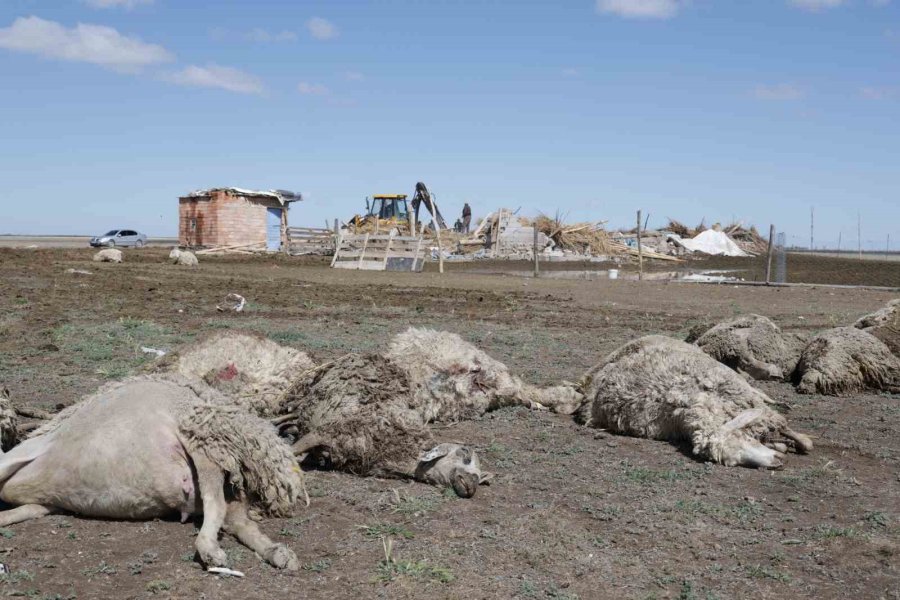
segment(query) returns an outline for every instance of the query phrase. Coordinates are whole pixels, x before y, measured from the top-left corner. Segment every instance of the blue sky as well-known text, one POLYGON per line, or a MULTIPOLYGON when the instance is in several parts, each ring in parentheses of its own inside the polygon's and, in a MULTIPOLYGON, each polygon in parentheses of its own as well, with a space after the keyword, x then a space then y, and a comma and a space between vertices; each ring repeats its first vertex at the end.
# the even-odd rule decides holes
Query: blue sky
POLYGON ((499 206, 567 215, 568 220, 608 219, 610 226, 631 226, 638 207, 658 226, 670 216, 689 223, 740 220, 766 229, 772 221, 797 244, 808 244, 810 206, 816 209, 816 244, 855 246, 857 212, 861 214, 865 247, 900 246, 900 0, 724 0, 406 1, 1 0, 0 13, 0 233, 92 233, 123 225, 159 235, 176 232, 178 196, 199 187, 228 186, 301 190, 309 200, 292 209, 291 223, 313 226, 360 211, 371 193, 412 193, 416 181, 425 181, 446 214, 455 216, 467 199, 477 216, 499 206))

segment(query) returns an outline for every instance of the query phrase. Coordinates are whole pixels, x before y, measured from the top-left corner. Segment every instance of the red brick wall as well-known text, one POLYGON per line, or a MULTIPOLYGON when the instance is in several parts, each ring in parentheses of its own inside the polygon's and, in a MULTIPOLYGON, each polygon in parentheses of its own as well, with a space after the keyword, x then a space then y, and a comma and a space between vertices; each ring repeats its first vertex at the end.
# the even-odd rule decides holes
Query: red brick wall
MULTIPOLYGON (((266 232, 267 208, 283 208, 277 200, 261 197, 235 196, 223 190, 211 192, 210 196, 200 197, 184 197, 179 199, 179 244, 186 246, 218 246, 261 243, 266 242, 266 232), (196 220, 192 228, 192 219, 196 220)), ((282 239, 283 241, 287 220, 287 211, 285 206, 282 215, 282 239)))

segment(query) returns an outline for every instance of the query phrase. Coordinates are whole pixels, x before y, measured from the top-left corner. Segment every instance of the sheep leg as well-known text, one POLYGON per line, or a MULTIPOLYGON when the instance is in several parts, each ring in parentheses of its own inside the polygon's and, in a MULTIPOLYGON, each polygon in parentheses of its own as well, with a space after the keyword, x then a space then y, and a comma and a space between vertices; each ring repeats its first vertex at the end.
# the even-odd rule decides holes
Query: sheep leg
POLYGON ((813 447, 813 443, 809 436, 794 431, 789 428, 786 428, 782 433, 788 438, 794 442, 796 451, 806 454, 812 451, 813 447))
POLYGON ((242 543, 257 553, 265 560, 277 568, 295 570, 299 569, 299 562, 295 554, 286 545, 275 543, 262 532, 257 525, 248 517, 248 507, 245 501, 235 500, 228 502, 224 525, 226 530, 233 535, 242 543))
POLYGON ((325 445, 326 439, 315 433, 308 433, 294 443, 291 448, 295 456, 299 456, 304 455, 317 446, 325 445))
POLYGON ((741 362, 740 369, 745 372, 751 377, 756 380, 779 380, 784 378, 782 369, 776 365, 763 362, 751 356, 747 356, 741 362))
POLYGON ((25 504, 9 510, 0 512, 0 527, 4 527, 14 524, 38 518, 59 512, 59 508, 37 504, 25 504))
POLYGON ((227 555, 218 544, 218 534, 224 523, 227 509, 224 493, 224 471, 203 455, 191 455, 196 470, 203 510, 203 522, 195 544, 201 559, 207 566, 227 566, 227 555))

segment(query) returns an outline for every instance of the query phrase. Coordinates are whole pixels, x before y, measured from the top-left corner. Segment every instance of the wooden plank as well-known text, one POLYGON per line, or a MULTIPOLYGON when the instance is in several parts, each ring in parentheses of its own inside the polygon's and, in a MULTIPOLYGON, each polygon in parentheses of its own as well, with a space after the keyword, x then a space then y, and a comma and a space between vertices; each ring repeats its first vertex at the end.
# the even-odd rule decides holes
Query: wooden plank
POLYGON ((334 267, 336 262, 337 262, 340 255, 340 251, 343 243, 343 234, 340 234, 336 243, 333 259, 331 263, 331 267, 334 267))
POLYGON ((387 264, 388 258, 391 253, 391 246, 393 241, 394 235, 392 233, 388 242, 387 247, 384 253, 383 265, 386 270, 387 264))
POLYGON ((369 234, 366 234, 359 260, 360 267, 361 267, 363 260, 368 244, 369 238, 369 234))

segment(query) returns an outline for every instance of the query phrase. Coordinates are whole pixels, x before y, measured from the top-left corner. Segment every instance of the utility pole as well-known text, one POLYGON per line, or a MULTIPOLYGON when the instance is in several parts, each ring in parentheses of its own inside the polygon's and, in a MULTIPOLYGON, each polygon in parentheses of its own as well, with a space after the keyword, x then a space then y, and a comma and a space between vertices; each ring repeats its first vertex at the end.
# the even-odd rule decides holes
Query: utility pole
POLYGON ((862 259, 861 240, 861 215, 859 210, 858 213, 858 257, 860 261, 862 259))
POLYGON ((639 282, 643 277, 643 257, 641 239, 641 210, 637 210, 637 225, 636 229, 637 241, 638 254, 639 262, 639 271, 638 276, 639 282))
POLYGON ((839 254, 841 250, 842 233, 843 232, 839 231, 838 245, 837 248, 839 254))
POLYGON ((811 206, 810 211, 810 251, 814 250, 814 207, 811 206))

